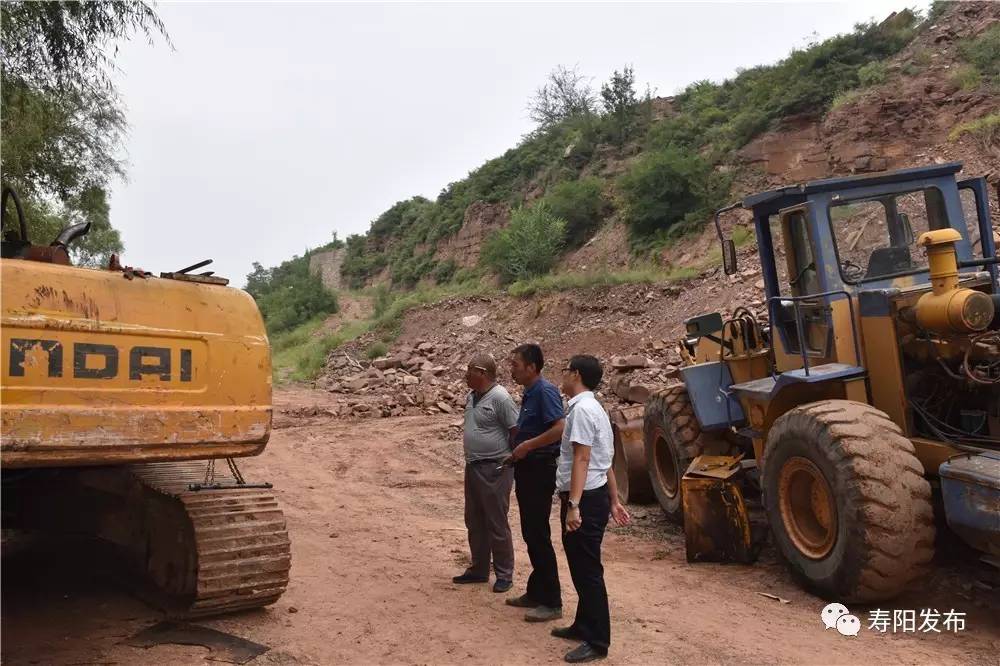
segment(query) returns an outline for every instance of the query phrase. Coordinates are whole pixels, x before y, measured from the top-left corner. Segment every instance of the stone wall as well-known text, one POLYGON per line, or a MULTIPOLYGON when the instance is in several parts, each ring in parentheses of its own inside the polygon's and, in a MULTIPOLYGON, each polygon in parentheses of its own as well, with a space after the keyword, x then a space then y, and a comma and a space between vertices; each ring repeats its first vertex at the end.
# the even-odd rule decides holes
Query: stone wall
POLYGON ((311 274, 319 276, 324 286, 330 290, 339 290, 341 287, 341 267, 345 256, 346 250, 343 248, 314 253, 310 257, 309 269, 311 274))

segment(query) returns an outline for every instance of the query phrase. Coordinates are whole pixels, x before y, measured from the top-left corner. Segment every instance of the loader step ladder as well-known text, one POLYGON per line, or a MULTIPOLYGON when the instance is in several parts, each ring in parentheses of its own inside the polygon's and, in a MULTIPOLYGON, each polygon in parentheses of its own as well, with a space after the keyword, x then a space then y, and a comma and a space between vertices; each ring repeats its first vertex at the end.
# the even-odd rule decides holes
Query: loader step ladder
POLYGON ((767 402, 783 388, 791 384, 809 384, 828 381, 860 378, 865 376, 866 370, 860 366, 838 363, 828 363, 810 367, 806 375, 806 370, 802 368, 783 372, 775 377, 766 377, 733 385, 729 388, 741 396, 757 402, 767 402))

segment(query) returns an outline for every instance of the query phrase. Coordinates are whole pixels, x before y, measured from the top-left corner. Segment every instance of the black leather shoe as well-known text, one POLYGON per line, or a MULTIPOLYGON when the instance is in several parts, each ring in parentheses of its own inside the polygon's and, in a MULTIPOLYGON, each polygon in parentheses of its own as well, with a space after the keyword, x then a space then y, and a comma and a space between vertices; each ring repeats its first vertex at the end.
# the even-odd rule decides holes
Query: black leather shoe
POLYGON ((579 641, 583 641, 583 638, 574 626, 572 625, 562 628, 555 628, 551 630, 550 634, 555 637, 565 639, 579 641))
POLYGON ((463 574, 452 578, 453 583, 457 584, 461 584, 484 583, 488 582, 488 576, 478 576, 470 574, 467 572, 463 574))
POLYGON ((513 585, 511 580, 497 579, 494 584, 493 589, 492 587, 494 593, 503 593, 509 591, 513 585))
POLYGON ((588 643, 584 642, 569 652, 564 656, 564 660, 569 663, 582 663, 605 658, 606 654, 600 653, 588 643))
POLYGON ((506 605, 522 608, 534 608, 540 605, 534 601, 526 594, 522 595, 517 597, 509 598, 505 600, 506 605))

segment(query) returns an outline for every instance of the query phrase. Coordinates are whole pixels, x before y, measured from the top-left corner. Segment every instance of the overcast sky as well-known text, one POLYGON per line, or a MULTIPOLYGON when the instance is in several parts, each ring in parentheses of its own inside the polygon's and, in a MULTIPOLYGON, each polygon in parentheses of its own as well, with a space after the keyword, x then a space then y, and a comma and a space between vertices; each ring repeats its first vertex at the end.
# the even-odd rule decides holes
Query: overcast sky
POLYGON ((576 65, 598 85, 616 68, 632 63, 642 88, 648 82, 660 96, 675 93, 694 80, 730 78, 738 69, 776 61, 811 40, 849 31, 852 25, 906 7, 905 1, 869 0, 855 3, 510 4, 160 3, 158 7, 176 50, 139 40, 125 44, 119 52, 120 86, 131 128, 126 143, 129 178, 112 189, 112 221, 124 236, 126 262, 154 271, 175 270, 206 257, 214 258, 216 271, 242 286, 254 260, 268 267, 339 236, 364 232, 373 218, 397 201, 419 194, 433 199, 444 186, 515 144, 532 127, 525 110, 527 99, 555 65, 576 65))

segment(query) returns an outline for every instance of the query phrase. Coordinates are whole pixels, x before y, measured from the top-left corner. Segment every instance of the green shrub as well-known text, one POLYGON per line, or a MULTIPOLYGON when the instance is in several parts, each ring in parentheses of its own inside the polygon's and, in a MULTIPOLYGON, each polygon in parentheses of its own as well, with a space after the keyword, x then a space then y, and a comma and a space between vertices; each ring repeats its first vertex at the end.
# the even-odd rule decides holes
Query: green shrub
POLYGON ((960 42, 958 50, 961 57, 976 68, 981 75, 985 78, 989 85, 1000 86, 1000 23, 997 23, 976 37, 960 42))
POLYGON ((365 352, 366 358, 372 360, 384 356, 388 351, 388 347, 385 342, 380 341, 372 344, 365 352))
POLYGON ((619 179, 624 219, 634 237, 642 238, 660 235, 683 222, 701 221, 718 204, 720 197, 728 188, 728 183, 718 178, 709 164, 695 153, 672 146, 646 155, 619 179))
POLYGON ((975 120, 960 124, 953 128, 949 134, 949 140, 954 141, 967 133, 981 144, 985 151, 994 146, 1000 146, 1000 113, 994 113, 975 120))
POLYGON ((952 82, 962 90, 969 91, 979 88, 982 83, 982 77, 977 67, 971 64, 963 64, 954 69, 950 77, 952 82))
POLYGON ((453 279, 457 270, 457 265, 455 261, 451 259, 438 263, 436 267, 431 274, 436 284, 441 284, 449 282, 453 279))
POLYGON ((853 102, 862 96, 863 91, 856 89, 852 89, 838 94, 832 101, 830 106, 830 110, 834 110, 848 104, 853 102))
POLYGON ((873 61, 857 69, 857 73, 859 85, 866 87, 881 84, 887 79, 888 71, 886 64, 881 61, 873 61))
POLYGON ((515 210, 507 227, 496 231, 487 238, 482 251, 482 262, 500 275, 502 282, 507 283, 528 278, 546 273, 554 266, 565 243, 566 221, 554 215, 544 203, 540 203, 529 209, 522 207, 515 210))
POLYGON ((270 269, 265 269, 258 263, 254 261, 254 271, 247 276, 247 291, 254 297, 264 319, 268 332, 272 334, 290 330, 316 318, 320 318, 337 311, 337 300, 335 295, 324 287, 320 278, 309 273, 309 252, 302 257, 296 257, 270 269))
POLYGON ((602 183, 599 179, 591 177, 573 181, 562 182, 549 189, 542 201, 554 216, 566 220, 566 236, 567 246, 576 247, 589 240, 599 226, 607 208, 607 204, 602 193, 602 183))
POLYGON ((290 331, 272 337, 271 342, 273 353, 272 362, 276 379, 300 380, 311 380, 316 378, 326 365, 327 359, 332 351, 343 344, 356 338, 371 329, 371 322, 350 321, 344 324, 336 332, 319 334, 319 330, 323 320, 315 320, 290 331))
POLYGON ((540 293, 578 288, 605 287, 627 284, 649 284, 670 281, 671 275, 652 265, 616 272, 603 270, 582 273, 576 272, 550 274, 512 283, 506 291, 512 296, 522 297, 540 293))
POLYGON ((934 0, 931 4, 928 14, 928 21, 934 22, 943 15, 954 4, 954 0, 934 0))

